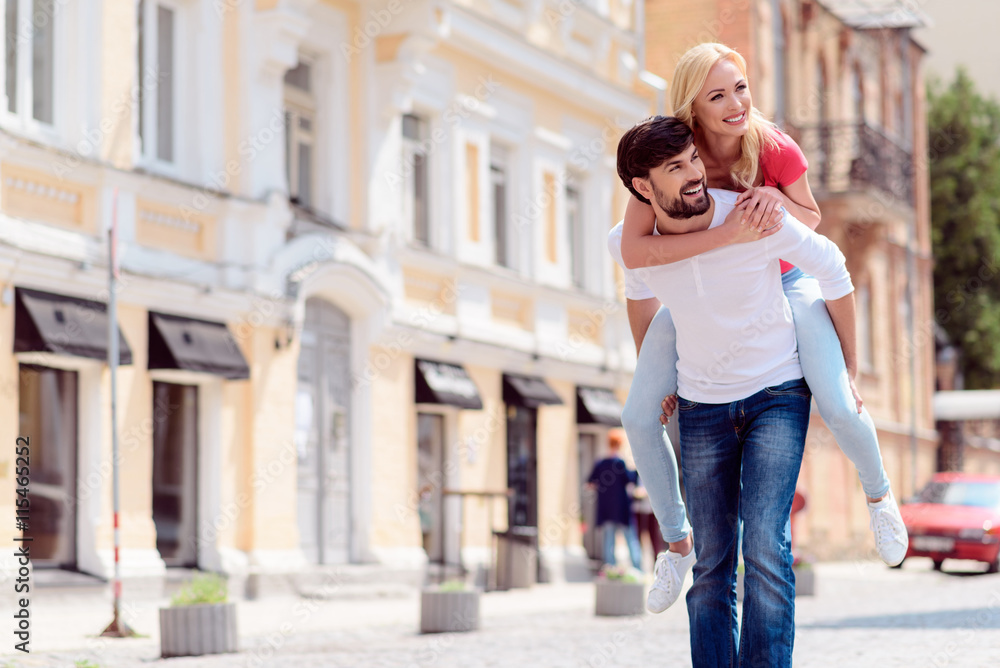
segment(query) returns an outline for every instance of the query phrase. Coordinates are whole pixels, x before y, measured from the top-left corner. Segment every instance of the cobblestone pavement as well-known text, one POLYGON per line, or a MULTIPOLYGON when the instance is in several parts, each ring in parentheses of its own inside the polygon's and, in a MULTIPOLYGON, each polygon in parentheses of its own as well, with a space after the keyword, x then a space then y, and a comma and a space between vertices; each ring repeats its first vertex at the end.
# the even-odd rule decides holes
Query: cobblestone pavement
MULTIPOLYGON (((11 639, 0 651, 0 667, 72 667, 87 659, 102 668, 157 665, 166 668, 226 668, 264 666, 278 668, 474 668, 522 666, 548 668, 690 666, 687 615, 682 601, 663 614, 626 618, 600 618, 593 616, 593 587, 589 584, 539 585, 529 590, 490 593, 482 598, 481 629, 473 633, 417 635, 419 606, 416 594, 394 599, 313 601, 279 598, 239 603, 240 654, 159 660, 155 601, 142 602, 128 608, 132 625, 149 637, 124 640, 104 640, 86 636, 107 621, 108 601, 69 596, 39 596, 33 605, 32 655, 13 653, 11 639), (278 630, 288 621, 287 634, 278 630)), ((816 567, 818 595, 798 598, 795 668, 988 668, 1000 667, 1000 576, 973 573, 979 566, 969 564, 966 571, 932 572, 928 560, 916 559, 895 571, 873 562, 820 564, 816 567)))

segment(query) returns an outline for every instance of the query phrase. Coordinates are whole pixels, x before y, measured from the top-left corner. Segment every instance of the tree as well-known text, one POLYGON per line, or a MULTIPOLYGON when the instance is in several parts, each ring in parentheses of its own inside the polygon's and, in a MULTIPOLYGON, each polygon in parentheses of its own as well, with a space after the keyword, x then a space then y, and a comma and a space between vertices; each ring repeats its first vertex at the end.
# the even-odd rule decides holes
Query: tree
POLYGON ((980 95, 964 69, 960 67, 953 82, 945 86, 933 80, 928 88, 928 136, 932 239, 935 262, 934 276, 935 318, 961 352, 960 366, 967 389, 986 389, 1000 386, 1000 104, 980 95))

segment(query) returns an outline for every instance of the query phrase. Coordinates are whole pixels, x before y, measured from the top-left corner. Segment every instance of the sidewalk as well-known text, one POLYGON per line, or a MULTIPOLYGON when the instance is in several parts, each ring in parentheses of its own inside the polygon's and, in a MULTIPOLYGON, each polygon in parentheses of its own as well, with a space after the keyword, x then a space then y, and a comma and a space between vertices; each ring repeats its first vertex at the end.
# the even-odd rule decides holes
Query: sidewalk
MULTIPOLYGON (((595 618, 592 584, 554 584, 482 596, 481 630, 467 634, 418 635, 419 599, 415 591, 402 596, 359 600, 307 600, 285 596, 239 602, 240 654, 159 661, 157 610, 161 601, 142 601, 128 605, 126 615, 132 627, 149 637, 121 640, 91 638, 110 620, 111 603, 107 596, 39 595, 32 601, 32 655, 11 654, 12 640, 0 649, 0 666, 63 668, 85 659, 103 668, 158 666, 185 668, 222 668, 249 666, 288 668, 461 668, 529 666, 542 668, 690 666, 687 614, 683 599, 663 614, 626 618, 595 618), (289 621, 286 634, 277 629, 289 621)), ((797 599, 796 668, 896 667, 903 668, 994 668, 1000 655, 1000 575, 934 573, 926 560, 910 560, 902 570, 890 570, 879 563, 865 562, 818 564, 818 595, 797 599)))

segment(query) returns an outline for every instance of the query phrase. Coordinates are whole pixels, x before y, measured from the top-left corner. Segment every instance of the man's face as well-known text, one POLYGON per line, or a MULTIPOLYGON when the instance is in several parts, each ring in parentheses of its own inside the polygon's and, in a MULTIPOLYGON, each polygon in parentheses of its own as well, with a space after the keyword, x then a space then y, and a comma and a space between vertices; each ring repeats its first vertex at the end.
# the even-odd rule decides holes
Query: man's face
POLYGON ((652 190, 656 204, 671 218, 683 220, 706 213, 712 205, 707 192, 704 167, 693 143, 682 153, 665 161, 662 165, 650 171, 649 184, 652 190))

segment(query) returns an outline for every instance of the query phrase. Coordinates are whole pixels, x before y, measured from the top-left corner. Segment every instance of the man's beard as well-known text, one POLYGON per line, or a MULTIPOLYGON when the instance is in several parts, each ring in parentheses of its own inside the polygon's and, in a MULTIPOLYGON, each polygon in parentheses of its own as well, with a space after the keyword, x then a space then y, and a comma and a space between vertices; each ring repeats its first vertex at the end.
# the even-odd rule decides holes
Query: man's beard
POLYGON ((668 200, 662 191, 652 184, 653 192, 657 203, 667 216, 674 219, 683 220, 707 213, 711 205, 711 201, 708 196, 705 177, 701 180, 687 184, 681 189, 681 193, 700 185, 702 189, 701 195, 693 201, 689 201, 681 194, 673 200, 668 200))

